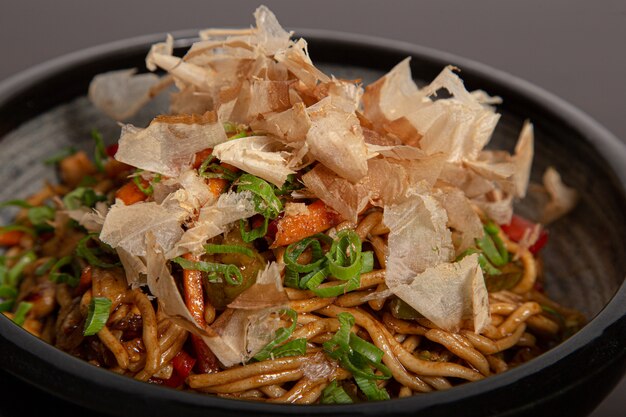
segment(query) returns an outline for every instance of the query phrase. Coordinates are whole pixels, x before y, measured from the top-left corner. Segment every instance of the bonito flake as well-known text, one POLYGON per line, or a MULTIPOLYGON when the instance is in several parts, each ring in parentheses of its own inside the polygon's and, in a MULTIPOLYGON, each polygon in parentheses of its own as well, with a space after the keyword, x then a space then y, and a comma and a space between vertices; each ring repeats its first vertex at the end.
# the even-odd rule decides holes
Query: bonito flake
POLYGON ((199 254, 204 252, 203 246, 209 239, 214 237, 227 231, 231 224, 241 219, 246 219, 252 216, 256 213, 251 191, 245 191, 240 193, 232 192, 222 194, 216 202, 201 209, 197 220, 193 226, 181 234, 180 238, 167 253, 167 258, 170 259, 185 253, 199 254))
POLYGON ((355 114, 336 107, 326 98, 308 112, 311 119, 311 126, 306 137, 306 142, 312 155, 327 167, 349 181, 357 182, 367 174, 367 151, 362 130, 358 119, 355 114))
POLYGON ((390 287, 393 293, 442 329, 458 332, 464 319, 472 319, 475 333, 480 333, 490 321, 488 294, 481 269, 478 263, 478 254, 472 254, 458 262, 437 264, 414 276, 408 283, 390 287))
POLYGON ((118 161, 149 171, 172 177, 178 176, 185 168, 189 167, 195 154, 200 151, 213 147, 227 140, 226 134, 223 127, 218 121, 215 113, 208 112, 201 116, 196 115, 180 116, 159 116, 145 129, 130 128, 123 129, 122 135, 119 141, 119 147, 115 157, 118 161))
POLYGON ((284 184, 289 174, 293 174, 296 172, 288 168, 287 152, 282 152, 283 145, 279 142, 267 136, 251 136, 238 139, 230 140, 217 146, 213 150, 213 154, 223 162, 230 164, 247 172, 262 178, 280 187, 284 184))
POLYGON ((115 120, 124 120, 129 118, 133 115, 154 97, 161 78, 154 74, 136 74, 136 69, 126 69, 113 71, 96 75, 90 83, 88 95, 91 102, 99 109, 115 120))
POLYGON ((181 223, 187 215, 186 211, 179 208, 153 202, 142 202, 127 206, 120 202, 112 206, 107 215, 99 239, 114 248, 121 247, 132 255, 145 256, 146 252, 145 239, 148 232, 154 233, 159 246, 167 250, 171 249, 183 234, 181 223))
POLYGON ((452 260, 454 256, 454 250, 451 239, 451 234, 447 227, 448 218, 445 211, 435 198, 430 195, 411 190, 405 200, 401 203, 384 207, 383 223, 389 228, 386 282, 389 288, 404 284, 410 283, 417 273, 421 273, 427 268, 452 260))

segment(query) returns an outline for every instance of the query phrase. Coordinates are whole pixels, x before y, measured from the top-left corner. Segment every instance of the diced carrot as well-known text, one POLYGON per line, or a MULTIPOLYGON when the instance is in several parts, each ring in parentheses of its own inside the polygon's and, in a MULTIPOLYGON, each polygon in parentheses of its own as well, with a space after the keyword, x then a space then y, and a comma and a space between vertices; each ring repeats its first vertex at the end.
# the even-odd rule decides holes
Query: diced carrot
POLYGON ((228 185, 228 181, 224 179, 218 178, 210 178, 208 181, 208 185, 210 193, 216 197, 219 197, 224 191, 228 185))
POLYGON ((212 153, 212 148, 208 148, 203 150, 196 153, 195 156, 193 164, 193 168, 198 169, 202 164, 212 153))
MULTIPOLYGON (((204 300, 202 282, 202 275, 201 271, 183 269, 183 284, 185 303, 198 325, 203 326, 205 325, 204 314, 204 300)), ((198 261, 198 259, 189 253, 182 256, 189 261, 198 261)))
MULTIPOLYGON (((121 199, 125 205, 131 205, 136 203, 147 199, 147 195, 139 189, 133 181, 130 181, 116 191, 116 199, 121 199)), ((143 186, 146 187, 149 185, 148 182, 142 179, 143 186)))
MULTIPOLYGON (((200 327, 204 327, 206 324, 204 317, 204 299, 202 283, 202 275, 201 271, 183 269, 183 288, 185 303, 192 316, 200 327)), ((192 343, 198 360, 197 365, 199 371, 203 373, 214 372, 219 369, 217 359, 211 350, 200 337, 192 334, 192 343)), ((198 259, 189 253, 182 256, 189 261, 197 261, 198 259)))
POLYGON ((25 233, 25 232, 17 230, 4 231, 0 228, 0 246, 14 246, 19 244, 25 233))
POLYGON ((340 220, 340 216, 323 203, 321 199, 307 206, 309 212, 290 216, 285 216, 276 223, 276 238, 271 246, 273 248, 290 244, 301 240, 305 238, 324 231, 338 224, 340 220))
POLYGON ((96 172, 96 168, 85 152, 81 151, 67 157, 60 161, 59 165, 60 173, 64 183, 71 187, 76 187, 85 176, 94 174, 96 172))
POLYGON ((91 287, 92 281, 92 265, 87 265, 81 272, 78 286, 76 287, 75 294, 80 295, 84 293, 91 287))
POLYGON ((133 169, 133 167, 127 164, 121 162, 114 159, 110 159, 106 161, 104 167, 105 173, 108 178, 114 178, 112 179, 118 178, 123 175, 123 177, 127 175, 129 171, 133 169))

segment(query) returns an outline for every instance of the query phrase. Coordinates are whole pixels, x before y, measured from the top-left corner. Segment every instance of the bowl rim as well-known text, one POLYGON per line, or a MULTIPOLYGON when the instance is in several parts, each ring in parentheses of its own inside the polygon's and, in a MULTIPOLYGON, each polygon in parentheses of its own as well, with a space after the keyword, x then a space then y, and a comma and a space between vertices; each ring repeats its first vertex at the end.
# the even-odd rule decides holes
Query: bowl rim
MULTIPOLYGON (((0 335, 6 340, 37 356, 55 368, 74 375, 81 379, 89 379, 103 386, 111 386, 115 390, 143 396, 158 397, 162 400, 210 408, 226 412, 257 412, 279 415, 289 414, 297 410, 306 414, 313 409, 315 413, 374 415, 389 411, 393 404, 419 405, 419 409, 464 399, 511 384, 518 380, 531 375, 580 349, 599 336, 614 322, 626 319, 626 281, 624 281, 603 309, 578 332, 566 341, 527 363, 503 373, 472 383, 459 385, 445 392, 440 391, 390 401, 347 405, 317 405, 307 411, 301 407, 295 409, 293 405, 260 403, 220 398, 215 396, 174 390, 137 381, 91 365, 29 334, 4 316, 0 318, 0 335)), ((557 118, 567 123, 584 137, 609 165, 610 169, 617 177, 623 192, 626 186, 626 146, 607 129, 576 107, 544 89, 515 76, 482 63, 447 52, 402 41, 366 35, 319 29, 296 29, 294 34, 305 38, 387 50, 408 56, 412 55, 445 65, 454 63, 467 72, 495 83, 540 106, 557 118)), ((147 49, 152 44, 163 40, 165 33, 157 33, 124 39, 87 48, 52 59, 18 73, 0 82, 0 107, 24 90, 68 69, 104 56, 114 56, 125 50, 147 49)), ((66 394, 58 387, 54 389, 40 379, 18 374, 17 376, 46 391, 72 402, 90 406, 66 394)), ((174 47, 189 46, 192 41, 197 39, 197 29, 171 32, 176 39, 174 47)))

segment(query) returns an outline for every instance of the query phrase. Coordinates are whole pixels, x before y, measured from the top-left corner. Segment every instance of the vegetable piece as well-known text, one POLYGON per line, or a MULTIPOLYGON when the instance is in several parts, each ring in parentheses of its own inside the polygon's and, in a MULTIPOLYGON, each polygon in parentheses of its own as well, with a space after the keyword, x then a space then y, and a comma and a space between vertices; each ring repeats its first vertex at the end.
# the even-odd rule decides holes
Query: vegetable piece
MULTIPOLYGON (((202 281, 202 274, 200 270, 183 269, 183 292, 186 306, 197 324, 201 327, 205 327, 206 323, 204 317, 204 301, 202 281)), ((217 365, 215 356, 201 338, 192 334, 192 343, 198 359, 198 366, 201 372, 212 372, 216 370, 217 365)), ((196 263, 198 258, 190 254, 184 254, 183 259, 191 263, 196 263)))
POLYGON ((340 387, 335 379, 323 390, 322 394, 321 403, 324 404, 349 404, 354 403, 352 399, 341 386, 340 387))
POLYGON ((23 237, 24 237, 25 233, 24 231, 16 230, 7 230, 3 227, 4 228, 0 228, 0 246, 14 246, 18 245, 23 237))
POLYGON ((112 303, 111 300, 105 297, 93 297, 90 302, 88 309, 88 313, 83 333, 84 336, 92 336, 99 332, 106 324, 108 320, 112 303))
POLYGON ((74 210, 78 209, 83 206, 90 208, 94 207, 96 203, 102 201, 106 201, 106 196, 97 194, 92 188, 82 187, 78 187, 64 196, 63 198, 63 202, 65 206, 68 210, 74 210))
POLYGON ((270 353, 270 357, 274 359, 282 357, 304 355, 306 352, 307 338, 299 338, 291 341, 280 346, 274 348, 270 353))
POLYGON ((291 216, 286 216, 276 222, 277 229, 276 238, 272 244, 272 248, 288 245, 321 232, 323 232, 336 225, 340 222, 340 216, 332 210, 322 201, 319 200, 307 206, 308 213, 291 216))
POLYGON ((81 151, 76 152, 76 153, 65 158, 59 162, 59 168, 62 180, 66 184, 71 188, 77 187, 81 182, 85 176, 96 174, 97 169, 85 152, 81 151))
POLYGON ((94 158, 95 163, 96 167, 99 172, 104 172, 104 161, 108 156, 105 147, 103 138, 101 134, 98 130, 94 129, 91 132, 91 138, 95 141, 94 158))
MULTIPOLYGON (((133 178, 133 182, 141 192, 147 196, 152 195, 154 191, 153 187, 151 183, 144 179, 139 175, 143 170, 139 170, 133 178)), ((161 176, 157 173, 153 180, 155 182, 160 182, 161 176)))
POLYGON ((545 245, 547 243, 549 234, 547 230, 537 223, 534 223, 518 215, 513 214, 510 224, 500 226, 503 232, 512 240, 516 242, 519 242, 537 233, 537 237, 533 244, 528 249, 535 256, 545 245))
POLYGON ((86 260, 90 265, 102 268, 113 268, 122 265, 118 262, 114 263, 109 263, 102 260, 99 257, 103 252, 112 255, 116 253, 105 243, 100 241, 97 234, 91 233, 86 236, 79 241, 76 248, 76 255, 86 260), (94 240, 98 244, 98 248, 92 248, 87 245, 90 240, 94 240))
POLYGON ((57 153, 43 161, 45 165, 55 165, 57 164, 64 159, 76 153, 77 151, 74 147, 70 146, 63 149, 57 153))
POLYGON ((342 367, 352 373, 358 386, 362 390, 369 400, 382 400, 389 399, 389 396, 385 389, 379 389, 375 382, 377 380, 382 380, 391 378, 391 371, 382 363, 383 351, 374 345, 362 339, 350 331, 355 321, 354 317, 348 313, 340 313, 337 318, 339 319, 340 327, 336 334, 327 342, 323 344, 324 352, 330 357, 338 361, 342 367))
POLYGON ((239 269, 239 268, 232 264, 228 265, 216 263, 200 261, 192 261, 179 257, 172 259, 173 262, 177 263, 185 270, 190 270, 200 272, 207 272, 211 274, 208 277, 209 281, 216 281, 218 278, 216 274, 217 273, 223 274, 225 281, 231 285, 239 285, 243 282, 243 278, 239 269))
POLYGON ((21 326, 25 323, 27 313, 32 309, 33 305, 32 303, 23 301, 21 302, 20 302, 14 315, 13 320, 17 325, 21 326))
POLYGON ((205 250, 207 254, 215 254, 238 253, 243 254, 249 257, 254 257, 254 252, 250 249, 244 246, 238 245, 226 245, 208 244, 204 246, 205 250))
POLYGON ((20 256, 18 260, 8 271, 3 283, 11 287, 16 287, 19 282, 20 277, 25 267, 36 260, 38 258, 33 251, 28 251, 20 256))
POLYGON ((295 331, 297 323, 297 312, 291 309, 281 310, 281 314, 288 316, 291 320, 291 325, 287 328, 280 328, 276 331, 274 339, 271 341, 257 353, 253 358, 258 361, 262 361, 267 359, 271 357, 273 349, 286 341, 291 335, 295 331))
POLYGON ((171 361, 173 368, 173 373, 171 377, 163 381, 164 384, 170 387, 174 388, 180 386, 185 380, 190 373, 197 361, 196 359, 191 356, 183 350, 180 350, 177 354, 171 361))
POLYGON ((71 287, 76 287, 80 281, 80 277, 77 273, 73 274, 74 275, 64 272, 58 272, 61 268, 67 265, 71 265, 75 258, 71 256, 67 256, 60 259, 54 264, 50 270, 49 275, 49 280, 56 283, 67 283, 71 287))
MULTIPOLYGON (((183 269, 183 290, 185 302, 192 316, 200 326, 204 326, 204 302, 202 282, 202 274, 200 270, 187 269, 183 269)), ((182 257, 191 263, 198 261, 198 258, 190 254, 186 254, 182 257)))
MULTIPOLYGON (((149 196, 140 190, 134 180, 127 183, 121 187, 117 190, 115 195, 116 199, 122 200, 126 206, 127 206, 146 200, 149 196)), ((148 182, 142 179, 144 186, 148 186, 148 182)))

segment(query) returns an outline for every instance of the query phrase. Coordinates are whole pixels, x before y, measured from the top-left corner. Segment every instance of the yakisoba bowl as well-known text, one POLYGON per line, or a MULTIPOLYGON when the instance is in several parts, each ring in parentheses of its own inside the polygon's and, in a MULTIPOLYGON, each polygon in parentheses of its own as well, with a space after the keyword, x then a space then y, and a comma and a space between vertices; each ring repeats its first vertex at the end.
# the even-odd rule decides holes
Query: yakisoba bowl
MULTIPOLYGON (((448 391, 418 395, 405 399, 337 407, 319 406, 299 410, 306 413, 413 412, 429 408, 429 415, 462 409, 465 414, 484 413, 485 397, 493 414, 521 408, 530 402, 540 406, 553 406, 555 401, 565 400, 564 394, 556 397, 547 395, 557 389, 571 394, 566 403, 580 413, 594 405, 610 383, 592 384, 601 379, 611 380, 606 369, 619 373, 623 364, 623 344, 618 343, 623 332, 623 293, 615 293, 623 278, 623 264, 619 264, 621 245, 614 245, 613 251, 602 250, 596 235, 617 243, 623 226, 619 211, 623 204, 623 191, 604 161, 582 140, 565 148, 557 141, 561 137, 605 138, 605 146, 612 146, 611 138, 564 105, 549 97, 542 96, 559 115, 546 111, 532 99, 516 90, 515 83, 485 79, 480 70, 470 63, 451 57, 426 56, 410 50, 377 49, 354 41, 333 42, 307 36, 315 62, 323 63, 320 67, 342 78, 371 77, 366 83, 373 81, 407 55, 413 56, 415 78, 429 80, 446 64, 452 63, 461 67, 466 85, 485 90, 504 99, 504 104, 497 108, 504 116, 493 140, 499 149, 500 144, 514 143, 522 121, 527 117, 534 122, 537 136, 535 170, 542 174, 544 166, 556 164, 563 175, 583 196, 580 206, 560 223, 555 223, 544 257, 547 272, 556 278, 547 280, 551 293, 561 301, 584 311, 591 322, 564 343, 523 365, 499 375, 456 387, 448 391), (364 61, 363 68, 350 67, 337 60, 347 49, 364 61), (365 52, 369 48, 388 60, 386 64, 366 65, 365 52), (560 119, 566 116, 578 116, 569 123, 586 125, 574 130, 560 119), (555 153, 568 156, 560 166, 555 153), (592 362, 586 354, 596 346, 592 362), (601 205, 603 209, 602 215, 592 212, 601 205), (594 177, 592 189, 584 183, 594 177), (585 388, 586 398, 576 394, 585 388), (587 276, 581 266, 592 269, 587 276), (573 164, 577 170, 567 170, 573 164), (604 307, 612 295, 613 301, 604 307), (580 255, 573 260, 571 253, 580 255), (584 387, 594 386, 596 391, 584 387)), ((2 327, 4 358, 17 354, 21 360, 8 362, 4 367, 68 399, 95 408, 103 407, 117 413, 180 409, 200 413, 208 407, 226 412, 293 413, 293 407, 252 403, 174 391, 139 383, 90 366, 50 347, 3 319, 2 327), (121 406, 107 407, 99 398, 104 392, 113 393, 121 406), (45 380, 51 375, 62 376, 64 383, 60 385, 45 380), (84 392, 85 384, 90 384, 92 388, 84 392), (138 397, 147 400, 138 404, 138 397)), ((21 161, 14 156, 23 155, 29 139, 42 145, 41 153, 29 156, 31 162, 41 160, 64 145, 56 143, 49 149, 43 149, 47 142, 37 142, 39 129, 39 135, 62 140, 83 140, 95 126, 106 136, 116 128, 83 100, 59 108, 53 113, 25 125, 6 136, 2 156, 14 161, 3 165, 12 169, 29 165, 29 169, 22 174, 11 173, 14 187, 30 186, 33 192, 42 184, 33 184, 33 178, 41 179, 45 174, 34 164, 21 161), (73 121, 71 129, 59 129, 58 120, 73 121), (19 146, 10 142, 19 140, 19 146)), ((84 86, 97 72, 141 64, 128 60, 122 66, 91 61, 92 73, 82 81, 84 86)), ((20 115, 19 97, 26 97, 29 91, 25 88, 21 94, 12 93, 16 114, 20 115)), ((9 186, 3 199, 27 196, 26 192, 18 193, 9 186)), ((136 59, 141 60, 147 41, 137 48, 136 59)), ((49 67, 41 77, 54 76, 55 70, 49 67)), ((66 76, 76 82, 69 68, 57 80, 66 76)), ((85 67, 75 64, 74 74, 83 73, 85 67)), ((51 95, 40 90, 38 97, 48 99, 51 95)), ((100 51, 96 54, 102 58, 112 53, 100 51)), ((618 160, 621 147, 611 155, 618 160)), ((20 87, 16 81, 12 88, 20 87)))

